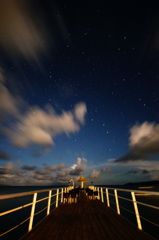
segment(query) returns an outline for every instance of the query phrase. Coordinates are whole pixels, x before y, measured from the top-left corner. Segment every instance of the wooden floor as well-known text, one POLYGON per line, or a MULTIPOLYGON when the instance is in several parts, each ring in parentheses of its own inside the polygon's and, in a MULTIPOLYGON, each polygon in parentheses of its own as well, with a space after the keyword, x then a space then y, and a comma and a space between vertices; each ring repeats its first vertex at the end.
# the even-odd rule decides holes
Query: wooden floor
POLYGON ((124 218, 116 214, 112 209, 108 208, 105 204, 98 200, 86 200, 84 196, 76 203, 66 204, 62 204, 57 208, 46 218, 42 222, 23 238, 23 240, 106 240, 141 240, 141 239, 148 240, 154 239, 142 231, 138 230, 135 226, 131 224, 124 218))

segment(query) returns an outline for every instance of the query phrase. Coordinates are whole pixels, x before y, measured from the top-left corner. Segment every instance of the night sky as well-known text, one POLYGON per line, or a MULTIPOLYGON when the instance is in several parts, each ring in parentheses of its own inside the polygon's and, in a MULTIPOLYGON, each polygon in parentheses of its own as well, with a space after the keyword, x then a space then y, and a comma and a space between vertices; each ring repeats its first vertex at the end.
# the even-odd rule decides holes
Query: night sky
POLYGON ((0 7, 0 184, 19 185, 50 185, 68 183, 69 179, 77 180, 82 174, 95 184, 118 184, 159 179, 159 76, 159 6, 158 1, 103 1, 41 0, 0 0, 0 7))

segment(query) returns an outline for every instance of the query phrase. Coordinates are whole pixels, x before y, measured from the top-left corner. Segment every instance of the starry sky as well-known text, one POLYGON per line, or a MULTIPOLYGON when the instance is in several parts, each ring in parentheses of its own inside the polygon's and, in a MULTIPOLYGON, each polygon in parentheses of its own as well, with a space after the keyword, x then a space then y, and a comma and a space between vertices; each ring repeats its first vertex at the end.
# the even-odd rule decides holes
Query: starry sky
POLYGON ((158 109, 159 103, 159 6, 158 1, 146 1, 141 0, 135 1, 109 1, 100 0, 96 1, 32 0, 0 0, 0 7, 0 184, 19 185, 51 185, 68 183, 70 179, 76 180, 83 175, 95 184, 121 184, 132 182, 155 180, 159 180, 159 113, 158 109))

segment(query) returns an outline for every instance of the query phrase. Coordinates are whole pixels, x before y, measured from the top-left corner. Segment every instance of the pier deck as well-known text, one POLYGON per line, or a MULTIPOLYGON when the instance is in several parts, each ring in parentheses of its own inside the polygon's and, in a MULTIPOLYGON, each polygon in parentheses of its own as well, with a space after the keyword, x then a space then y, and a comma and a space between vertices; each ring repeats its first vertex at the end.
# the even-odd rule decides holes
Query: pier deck
POLYGON ((140 239, 148 240, 152 240, 153 238, 142 231, 138 230, 136 226, 133 225, 124 218, 116 213, 99 200, 90 200, 86 199, 83 195, 77 203, 66 204, 62 204, 57 208, 46 218, 39 224, 29 233, 22 239, 25 240, 74 240, 105 240, 103 239, 112 240, 142 240, 140 239))

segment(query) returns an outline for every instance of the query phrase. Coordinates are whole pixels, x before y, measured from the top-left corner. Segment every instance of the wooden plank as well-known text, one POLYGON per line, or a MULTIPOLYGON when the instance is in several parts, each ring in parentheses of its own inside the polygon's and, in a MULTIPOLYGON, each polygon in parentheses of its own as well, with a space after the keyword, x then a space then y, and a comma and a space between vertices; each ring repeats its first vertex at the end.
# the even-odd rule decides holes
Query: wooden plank
POLYGON ((77 203, 66 204, 62 204, 29 233, 22 240, 53 240, 51 239, 58 240, 99 240, 103 239, 112 240, 142 240, 140 239, 148 240, 152 240, 153 238, 147 234, 142 231, 138 230, 137 227, 128 222, 126 219, 116 213, 111 209, 106 206, 105 204, 98 200, 88 200, 83 194, 77 203))

